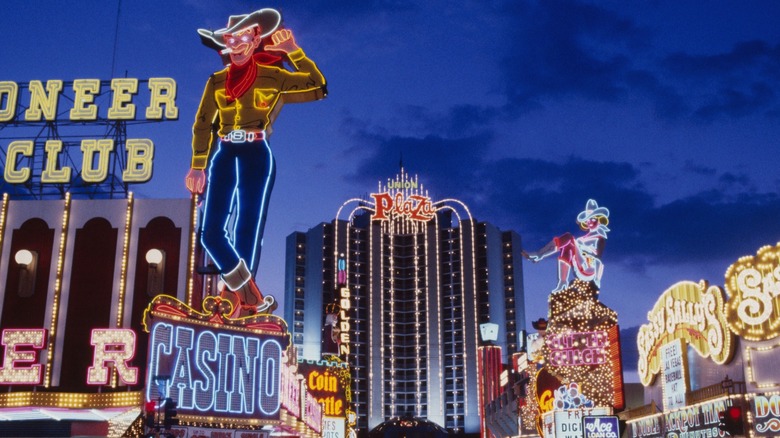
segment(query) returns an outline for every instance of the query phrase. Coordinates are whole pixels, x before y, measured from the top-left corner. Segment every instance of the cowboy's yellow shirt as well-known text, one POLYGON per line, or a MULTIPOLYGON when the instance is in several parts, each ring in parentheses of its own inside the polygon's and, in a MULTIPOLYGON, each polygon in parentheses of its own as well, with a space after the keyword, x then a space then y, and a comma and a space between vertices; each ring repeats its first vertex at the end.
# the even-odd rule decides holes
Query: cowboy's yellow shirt
POLYGON ((270 134, 272 125, 284 103, 306 102, 325 98, 325 80, 315 63, 305 56, 301 49, 287 54, 296 70, 295 72, 272 66, 257 65, 257 75, 253 84, 247 92, 236 100, 228 103, 225 88, 227 73, 227 68, 213 74, 207 82, 193 126, 193 139, 192 144, 193 154, 191 168, 196 169, 205 169, 213 140, 214 126, 218 124, 217 135, 222 136, 234 130, 243 129, 261 129, 270 134))

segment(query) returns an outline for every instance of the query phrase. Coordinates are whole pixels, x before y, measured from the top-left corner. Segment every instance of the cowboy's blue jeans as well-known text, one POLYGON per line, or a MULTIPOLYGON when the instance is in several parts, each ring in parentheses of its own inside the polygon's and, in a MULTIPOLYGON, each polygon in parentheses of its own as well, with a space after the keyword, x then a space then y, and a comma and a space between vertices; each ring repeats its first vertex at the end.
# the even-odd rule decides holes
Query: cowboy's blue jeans
POLYGON ((242 258, 254 275, 259 262, 268 205, 275 178, 275 161, 267 140, 253 142, 235 143, 221 141, 210 162, 203 218, 202 244, 221 272, 226 273, 234 269, 242 258), (230 208, 235 209, 233 215, 230 208))

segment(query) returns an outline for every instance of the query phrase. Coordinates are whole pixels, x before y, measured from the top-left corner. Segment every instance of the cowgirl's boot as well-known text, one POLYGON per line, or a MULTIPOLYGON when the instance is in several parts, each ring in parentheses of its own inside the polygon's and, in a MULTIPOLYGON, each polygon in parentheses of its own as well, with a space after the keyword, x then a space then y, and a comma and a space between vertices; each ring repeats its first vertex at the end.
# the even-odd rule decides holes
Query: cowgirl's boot
POLYGON ((561 291, 568 286, 568 281, 569 273, 571 269, 571 265, 567 261, 559 259, 558 262, 558 284, 554 290, 552 291, 553 293, 561 291))

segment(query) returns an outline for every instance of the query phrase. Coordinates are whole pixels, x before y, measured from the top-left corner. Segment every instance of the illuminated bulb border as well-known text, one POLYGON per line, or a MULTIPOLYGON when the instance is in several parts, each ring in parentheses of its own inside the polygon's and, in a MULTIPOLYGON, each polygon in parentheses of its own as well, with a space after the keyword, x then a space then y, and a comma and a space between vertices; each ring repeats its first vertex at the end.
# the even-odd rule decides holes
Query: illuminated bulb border
POLYGON ((191 213, 190 220, 190 233, 188 245, 189 247, 189 257, 187 271, 187 288, 185 301, 191 308, 193 305, 194 280, 195 266, 195 253, 197 238, 197 224, 199 195, 193 194, 191 200, 190 209, 191 213))
MULTIPOLYGON (((133 192, 128 193, 125 221, 124 237, 122 253, 120 276, 118 304, 117 303, 116 328, 122 328, 123 322, 123 306, 125 297, 127 278, 127 271, 128 257, 130 242, 130 237, 132 225, 133 207, 133 192)), ((114 368, 111 373, 110 384, 111 388, 117 388, 118 371, 114 368)))
POLYGON ((761 352, 769 351, 780 348, 780 344, 774 344, 776 345, 758 347, 746 346, 744 350, 744 355, 746 372, 746 376, 749 383, 753 384, 755 387, 763 389, 770 388, 776 388, 780 387, 780 383, 758 383, 753 368, 753 358, 751 354, 752 351, 761 352))
MULTIPOLYGON (((436 275, 436 282, 439 286, 436 288, 437 300, 436 308, 437 310, 437 322, 442 321, 441 316, 441 305, 442 307, 441 292, 442 286, 439 280, 441 275, 440 268, 440 259, 439 234, 440 229, 438 216, 435 216, 434 230, 435 234, 434 238, 436 263, 434 268, 436 275)), ((440 384, 439 395, 439 416, 444 419, 445 393, 445 386, 443 376, 443 354, 438 354, 438 376, 440 384)), ((438 343, 439 347, 443 346, 441 324, 435 324, 438 343)), ((428 350, 429 352, 428 356, 430 361, 431 349, 429 344, 428 350)))
POLYGON ((766 292, 767 286, 762 286, 762 293, 769 296, 762 296, 763 300, 756 300, 757 297, 743 297, 743 291, 739 286, 739 275, 746 270, 751 269, 761 276, 761 282, 769 281, 775 283, 773 287, 779 287, 773 274, 777 268, 780 257, 780 241, 776 246, 766 245, 759 248, 755 255, 742 256, 728 268, 725 274, 725 285, 729 298, 726 304, 728 324, 732 332, 746 340, 757 341, 772 339, 780 335, 780 318, 776 318, 780 312, 780 299, 776 296, 766 292), (771 311, 764 321, 758 324, 753 324, 741 318, 739 308, 750 302, 749 308, 764 300, 768 300, 771 311))
POLYGON ((3 193, 2 201, 2 205, 0 208, 0 249, 4 241, 4 237, 6 222, 7 213, 9 197, 8 193, 3 193))
POLYGON ((127 270, 128 254, 129 250, 133 208, 133 192, 128 193, 125 221, 124 237, 121 264, 119 290, 119 294, 116 318, 116 327, 121 329, 123 322, 123 306, 126 289, 127 270))
POLYGON ((71 196, 70 192, 66 192, 64 202, 63 214, 57 263, 53 297, 53 302, 51 312, 51 322, 49 332, 49 339, 47 353, 47 361, 43 386, 47 388, 51 387, 51 378, 56 336, 56 331, 58 319, 59 302, 62 288, 63 267, 67 241, 68 233, 70 209, 71 205, 71 196))
POLYGON ((32 392, 22 392, 0 393, 0 407, 4 408, 27 407, 47 407, 81 409, 96 409, 140 406, 143 402, 143 395, 141 391, 131 392, 94 393, 32 392))
MULTIPOLYGON (((473 324, 472 331, 474 335, 474 353, 476 356, 476 349, 478 345, 478 311, 477 296, 476 273, 476 243, 474 231, 474 221, 469 209, 464 203, 456 199, 448 198, 433 204, 438 209, 438 205, 447 205, 456 215, 460 231, 459 240, 460 251, 461 291, 461 303, 463 303, 465 309, 465 275, 466 271, 465 256, 463 245, 464 240, 463 225, 463 220, 459 212, 454 208, 446 204, 453 203, 458 205, 463 208, 469 221, 471 249, 471 276, 473 296, 473 324)), ((466 372, 468 355, 467 346, 464 335, 463 351, 462 356, 464 360, 463 374, 464 390, 464 417, 469 417, 468 390, 468 373, 466 372)), ((456 413, 455 420, 455 428, 457 429, 457 422, 458 416, 456 413)))
MULTIPOLYGON (((416 330, 415 339, 415 344, 416 352, 415 356, 416 388, 417 395, 416 396, 417 401, 416 406, 418 416, 422 416, 422 391, 421 372, 422 374, 420 355, 421 350, 420 343, 420 295, 419 258, 419 234, 414 234, 414 244, 415 254, 414 263, 415 277, 414 281, 415 325, 416 330)), ((422 249, 425 253, 426 248, 422 249)))
MULTIPOLYGON (((473 218, 467 206, 459 200, 453 199, 445 199, 434 204, 435 209, 448 208, 456 214, 460 231, 458 241, 460 248, 460 286, 461 303, 465 305, 465 290, 464 286, 466 266, 466 256, 463 249, 464 237, 461 214, 454 208, 446 203, 453 203, 461 206, 469 220, 471 245, 471 280, 474 293, 473 301, 474 343, 475 349, 478 344, 478 317, 476 285, 476 244, 473 218)), ((391 388, 394 388, 393 382, 394 370, 394 353, 392 349, 394 338, 393 334, 394 308, 393 298, 394 294, 394 286, 392 274, 393 259, 392 254, 393 247, 392 242, 392 236, 396 233, 404 233, 427 234, 427 225, 401 217, 380 224, 380 229, 384 236, 390 236, 390 287, 388 291, 390 295, 391 347, 391 388)), ((342 210, 348 205, 354 203, 359 203, 351 212, 347 225, 347 249, 344 253, 346 258, 349 257, 349 229, 352 218, 355 212, 361 209, 373 212, 376 205, 361 198, 352 198, 341 205, 336 216, 337 221, 341 217, 342 210)), ((468 349, 464 340, 462 356, 464 360, 464 365, 461 371, 463 380, 463 395, 464 417, 469 414, 468 403, 468 378, 467 367, 468 349)), ((369 227, 369 276, 373 279, 373 223, 369 227)), ((439 228, 438 217, 435 217, 436 245, 436 271, 437 279, 440 275, 438 240, 438 234, 439 228)), ((381 255, 379 261, 381 290, 381 296, 384 296, 384 255, 381 255)), ((437 318, 441 321, 441 290, 437 287, 437 318)), ((416 194, 427 193, 419 183, 417 189, 401 189, 395 190, 416 194)), ((442 379, 441 392, 440 414, 444 416, 444 408, 446 401, 444 394, 444 383, 442 379)), ((385 328, 384 298, 380 303, 380 326, 385 328)), ((337 249, 334 254, 335 263, 338 263, 338 237, 339 231, 337 223, 334 232, 337 249)), ((379 394, 383 401, 381 405, 381 416, 385 418, 384 384, 379 394)), ((380 350, 384 358, 385 347, 384 336, 380 336, 380 350)), ((454 430, 459 430, 458 421, 460 417, 456 412, 454 416, 455 424, 454 430)), ((400 181, 404 182, 408 180, 407 174, 401 169, 400 181)), ((369 320, 374 320, 373 306, 369 304, 369 320)), ((373 393, 369 391, 368 402, 369 410, 372 405, 373 393)), ((369 347, 369 364, 373 364, 373 351, 369 347)), ((441 330, 437 326, 437 335, 439 339, 439 344, 442 345, 441 330)), ((439 354, 439 369, 443 371, 443 357, 439 354)), ((372 365, 369 365, 369 371, 368 376, 370 382, 373 378, 372 365)), ((337 284, 337 268, 333 270, 334 284, 337 284)), ((456 327, 453 320, 453 348, 456 327)), ((458 379, 458 374, 453 367, 453 378, 458 379)), ((378 191, 383 191, 382 183, 378 182, 378 191)), ((454 400, 456 408, 459 404, 456 396, 454 400)), ((350 266, 347 258, 347 270, 349 270, 350 266)), ((439 379, 443 377, 440 370, 439 379)), ((426 255, 428 250, 426 241, 426 255)), ((349 280, 349 271, 346 276, 349 280)), ((430 342, 429 336, 425 338, 430 342)), ((391 398, 395 395, 393 390, 391 398)))

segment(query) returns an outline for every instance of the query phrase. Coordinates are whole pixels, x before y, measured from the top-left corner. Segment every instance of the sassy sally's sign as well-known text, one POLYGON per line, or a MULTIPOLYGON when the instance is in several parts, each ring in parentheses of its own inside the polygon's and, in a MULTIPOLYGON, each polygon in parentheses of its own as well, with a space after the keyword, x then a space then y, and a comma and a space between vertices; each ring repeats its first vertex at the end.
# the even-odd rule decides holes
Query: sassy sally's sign
POLYGON ((638 372, 643 385, 650 385, 661 370, 660 347, 677 339, 683 340, 703 357, 708 357, 718 364, 724 364, 730 360, 734 352, 733 335, 729 329, 725 317, 724 306, 725 301, 722 290, 715 286, 708 286, 706 282, 696 283, 682 280, 665 291, 648 314, 648 322, 640 327, 637 339, 639 353, 638 372))

